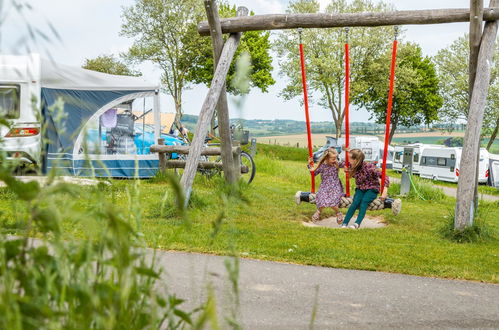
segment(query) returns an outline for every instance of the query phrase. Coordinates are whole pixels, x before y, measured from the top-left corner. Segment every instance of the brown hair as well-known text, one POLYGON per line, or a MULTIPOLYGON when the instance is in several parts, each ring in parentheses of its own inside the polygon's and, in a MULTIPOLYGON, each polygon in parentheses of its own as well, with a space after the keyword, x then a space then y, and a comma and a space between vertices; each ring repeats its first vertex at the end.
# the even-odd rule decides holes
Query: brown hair
POLYGON ((353 160, 357 161, 355 166, 349 166, 349 172, 351 176, 354 176, 360 169, 361 168, 364 161, 365 157, 364 153, 359 149, 353 149, 349 151, 350 155, 350 157, 349 161, 353 160))
MULTIPOLYGON (((325 150, 321 158, 317 164, 315 165, 313 169, 314 171, 322 164, 333 155, 335 154, 337 157, 338 153, 337 150, 334 148, 329 148, 325 150)), ((338 170, 339 166, 338 161, 337 160, 334 165, 335 165, 338 170)))

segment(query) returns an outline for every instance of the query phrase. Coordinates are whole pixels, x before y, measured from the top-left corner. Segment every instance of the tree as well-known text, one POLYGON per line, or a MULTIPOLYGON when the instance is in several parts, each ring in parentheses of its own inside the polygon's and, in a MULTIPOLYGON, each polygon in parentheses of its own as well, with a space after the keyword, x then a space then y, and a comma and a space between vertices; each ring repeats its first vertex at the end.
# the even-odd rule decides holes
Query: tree
MULTIPOLYGON (((122 28, 122 34, 135 39, 133 46, 129 50, 129 58, 136 61, 151 61, 159 66, 162 70, 162 82, 166 87, 166 92, 173 97, 178 121, 182 115, 182 93, 192 83, 201 83, 209 85, 213 77, 213 57, 211 41, 210 37, 201 37, 197 31, 197 23, 206 19, 203 2, 198 0, 137 0, 135 5, 125 9, 123 14, 124 20, 122 28)), ((272 67, 270 54, 269 33, 259 32, 244 32, 234 63, 239 55, 246 51, 250 54, 252 69, 250 73, 251 86, 259 87, 263 92, 267 91, 267 87, 275 83, 271 75, 272 67)), ((219 5, 220 17, 236 16, 236 8, 224 2, 219 5)), ((234 93, 241 93, 229 84, 235 74, 234 64, 228 73, 228 91, 234 93)))
MULTIPOLYGON (((344 103, 344 53, 345 29, 332 28, 330 29, 307 29, 303 31, 303 40, 305 52, 308 88, 311 102, 317 100, 317 104, 331 112, 336 130, 336 137, 340 136, 345 114, 344 103)), ((393 36, 393 27, 378 27, 366 28, 350 28, 349 34, 351 73, 351 87, 350 98, 352 102, 364 92, 355 86, 360 82, 362 72, 385 53, 393 36)), ((298 53, 298 33, 294 31, 285 31, 280 33, 274 45, 280 61, 281 74, 289 79, 288 84, 280 94, 284 99, 288 100, 302 95, 302 87, 300 65, 300 59, 298 53)), ((375 3, 369 0, 356 0, 349 2, 345 0, 330 1, 326 9, 326 13, 361 12, 377 12, 391 10, 390 6, 382 2, 375 3)), ((287 12, 292 13, 317 13, 319 9, 319 2, 315 0, 296 0, 290 2, 287 12)))
MULTIPOLYGON (((243 33, 240 44, 235 54, 234 59, 227 76, 227 92, 234 94, 248 93, 249 89, 242 91, 232 83, 236 73, 236 64, 241 55, 245 53, 249 54, 250 58, 249 77, 249 83, 250 87, 257 87, 263 92, 267 92, 269 86, 276 84, 271 74, 273 69, 272 64, 272 58, 269 53, 271 46, 269 39, 271 32, 257 31, 248 31, 243 33)), ((204 84, 209 87, 213 77, 214 67, 211 38, 205 38, 202 47, 202 54, 197 58, 190 71, 188 79, 192 82, 204 84)), ((219 16, 222 18, 232 17, 236 16, 236 6, 231 6, 224 2, 219 3, 219 16)), ((224 40, 228 39, 228 35, 224 35, 224 40)), ((252 11, 249 15, 255 15, 252 11)))
POLYGON ((116 75, 137 76, 141 76, 141 73, 131 69, 125 64, 117 59, 112 55, 101 55, 94 59, 86 59, 82 67, 85 69, 116 75))
POLYGON ((134 39, 133 44, 129 50, 128 55, 129 59, 136 62, 150 61, 159 66, 162 71, 161 79, 162 83, 166 88, 166 92, 172 97, 175 105, 176 119, 180 120, 182 113, 182 93, 188 86, 188 73, 197 58, 202 54, 198 46, 203 42, 202 37, 197 32, 197 23, 203 19, 204 11, 202 2, 197 0, 137 0, 133 6, 124 8, 123 13, 123 22, 120 34, 134 39))
MULTIPOLYGON (((438 91, 439 86, 435 66, 429 57, 423 57, 421 48, 417 44, 407 43, 400 43, 397 54, 396 75, 393 98, 389 142, 390 143, 399 124, 408 127, 424 124, 429 124, 438 119, 438 110, 442 106, 443 100, 438 91)), ((386 118, 389 84, 389 78, 392 54, 389 50, 378 61, 370 63, 362 74, 360 81, 356 87, 359 91, 354 103, 367 109, 376 119, 377 123, 384 123, 386 118)))
MULTIPOLYGON (((457 39, 448 47, 439 51, 434 58, 440 81, 440 88, 444 101, 442 109, 440 113, 440 120, 448 122, 455 122, 461 120, 467 120, 469 105, 468 69, 469 53, 469 41, 468 34, 457 39)), ((486 149, 490 149, 497 135, 499 124, 499 81, 498 77, 499 71, 499 43, 496 42, 496 49, 493 64, 484 116, 484 121, 482 129, 482 136, 491 135, 486 149)))

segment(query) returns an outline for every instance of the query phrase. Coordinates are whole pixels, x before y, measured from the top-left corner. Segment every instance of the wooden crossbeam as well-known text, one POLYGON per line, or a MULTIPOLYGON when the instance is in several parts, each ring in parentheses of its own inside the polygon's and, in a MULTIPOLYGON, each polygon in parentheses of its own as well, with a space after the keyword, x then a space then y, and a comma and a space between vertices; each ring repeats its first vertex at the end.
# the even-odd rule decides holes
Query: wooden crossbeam
MULTIPOLYGON (((279 14, 257 15, 245 17, 237 17, 222 19, 220 21, 222 33, 230 33, 259 30, 273 30, 303 28, 321 28, 369 26, 412 25, 452 23, 457 22, 469 22, 470 18, 470 10, 466 8, 464 9, 445 9, 423 10, 394 11, 390 12, 345 13, 329 14, 322 13, 312 14, 279 14)), ((485 8, 483 12, 483 21, 489 21, 499 20, 499 8, 494 7, 492 8, 485 8)), ((210 28, 207 21, 203 21, 198 24, 198 34, 205 36, 210 35, 210 28)))
MULTIPOLYGON (((151 152, 162 153, 169 153, 188 154, 190 150, 190 146, 166 145, 153 145, 149 148, 151 152)), ((209 147, 201 149, 201 155, 214 156, 222 154, 222 149, 219 147, 209 147)), ((231 149, 233 154, 237 153, 240 149, 240 147, 232 147, 231 149)))

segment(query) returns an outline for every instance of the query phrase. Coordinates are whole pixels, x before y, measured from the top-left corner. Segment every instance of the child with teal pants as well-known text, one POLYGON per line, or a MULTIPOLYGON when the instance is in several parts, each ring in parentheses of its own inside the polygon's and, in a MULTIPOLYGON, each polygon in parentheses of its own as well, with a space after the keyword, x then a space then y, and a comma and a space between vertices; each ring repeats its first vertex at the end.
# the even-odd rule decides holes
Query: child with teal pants
MULTIPOLYGON (((349 151, 349 167, 344 170, 349 171, 350 177, 355 178, 356 188, 353 201, 347 212, 341 228, 347 228, 349 222, 357 209, 359 209, 357 220, 349 228, 355 229, 359 228, 364 218, 369 205, 377 196, 380 190, 381 180, 381 173, 375 165, 364 161, 365 157, 363 153, 360 149, 353 149, 349 151)), ((384 189, 380 197, 381 200, 385 200, 387 196, 387 190, 389 185, 389 181, 388 177, 385 177, 384 189)))

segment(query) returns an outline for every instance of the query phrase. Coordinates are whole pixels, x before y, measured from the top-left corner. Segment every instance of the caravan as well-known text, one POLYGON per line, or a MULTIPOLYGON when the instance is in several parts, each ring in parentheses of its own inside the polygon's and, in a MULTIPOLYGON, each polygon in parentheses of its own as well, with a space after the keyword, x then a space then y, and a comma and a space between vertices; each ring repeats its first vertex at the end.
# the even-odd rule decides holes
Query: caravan
MULTIPOLYGON (((424 148, 421 154, 420 169, 420 177, 436 180, 452 182, 457 182, 459 177, 459 167, 461 159, 462 148, 455 147, 435 146, 424 148)), ((479 174, 478 183, 486 183, 489 175, 489 154, 485 148, 480 149, 479 174)))
POLYGON ((149 146, 161 136, 165 138, 167 144, 180 143, 172 137, 161 134, 161 115, 159 109, 159 85, 148 83, 139 77, 117 76, 54 63, 42 60, 37 54, 23 56, 0 56, 0 106, 3 115, 11 124, 11 128, 1 127, 0 132, 2 139, 1 149, 6 152, 7 158, 22 164, 30 164, 39 168, 45 173, 53 170, 60 174, 83 176, 137 177, 152 177, 158 170, 158 155, 149 153, 149 146), (148 114, 153 115, 155 121, 145 120, 148 114))
POLYGON ((412 174, 420 174, 420 167, 421 155, 424 149, 428 147, 440 147, 436 145, 427 145, 420 143, 414 143, 412 144, 397 146, 394 148, 394 152, 393 169, 399 172, 402 171, 403 166, 404 162, 404 149, 408 148, 412 149, 412 158, 407 162, 410 162, 412 166, 412 174))
POLYGON ((488 184, 491 186, 499 189, 499 155, 493 154, 489 154, 489 171, 488 184))
MULTIPOLYGON (((365 155, 365 160, 373 163, 381 167, 383 156, 384 144, 377 136, 350 136, 349 145, 351 149, 357 148, 362 150, 365 155)), ((333 147, 337 149, 339 154, 346 141, 344 137, 341 137, 337 139, 329 136, 327 138, 326 144, 314 153, 314 161, 316 162, 327 148, 333 147)), ((393 164, 394 147, 389 146, 389 153, 387 157, 387 168, 391 168, 393 164)))

